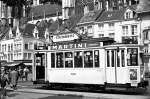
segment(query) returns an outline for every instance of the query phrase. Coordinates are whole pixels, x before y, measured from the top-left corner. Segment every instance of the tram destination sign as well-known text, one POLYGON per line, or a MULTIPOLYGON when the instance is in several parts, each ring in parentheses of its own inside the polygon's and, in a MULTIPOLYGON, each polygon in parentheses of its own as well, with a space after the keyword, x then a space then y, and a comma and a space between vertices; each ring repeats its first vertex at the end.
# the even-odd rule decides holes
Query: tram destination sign
POLYGON ((78 39, 78 36, 76 34, 72 33, 69 33, 65 34, 53 35, 53 39, 52 37, 53 41, 54 42, 66 41, 75 40, 73 39, 78 39))
POLYGON ((102 42, 95 42, 91 43, 73 43, 63 44, 53 45, 49 46, 49 48, 47 49, 52 50, 56 50, 69 49, 74 49, 85 48, 94 47, 98 47, 102 46, 102 42))

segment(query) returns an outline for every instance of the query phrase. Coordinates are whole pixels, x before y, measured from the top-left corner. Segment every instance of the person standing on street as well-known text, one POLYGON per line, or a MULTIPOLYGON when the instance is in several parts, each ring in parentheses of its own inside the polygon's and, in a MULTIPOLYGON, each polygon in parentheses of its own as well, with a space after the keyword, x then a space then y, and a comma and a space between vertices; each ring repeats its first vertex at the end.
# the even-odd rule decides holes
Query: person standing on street
POLYGON ((6 85, 10 83, 9 82, 8 76, 5 69, 4 71, 3 69, 0 80, 1 88, 1 97, 0 95, 1 98, 0 99, 4 99, 2 98, 6 97, 7 93, 6 92, 6 85))
POLYGON ((29 70, 26 66, 24 69, 25 80, 28 81, 28 76, 29 70))
POLYGON ((10 73, 11 83, 13 89, 16 90, 17 88, 18 76, 18 74, 17 69, 16 71, 14 67, 13 69, 10 73))

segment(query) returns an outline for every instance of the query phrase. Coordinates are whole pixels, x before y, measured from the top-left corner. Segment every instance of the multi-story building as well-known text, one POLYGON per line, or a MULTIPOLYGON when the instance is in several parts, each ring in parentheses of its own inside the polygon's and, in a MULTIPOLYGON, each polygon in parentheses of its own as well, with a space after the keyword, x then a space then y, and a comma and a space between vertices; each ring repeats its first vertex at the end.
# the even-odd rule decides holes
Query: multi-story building
MULTIPOLYGON (((0 26, 0 53, 2 54, 4 54, 0 57, 2 61, 6 61, 6 64, 4 65, 12 66, 17 65, 21 63, 23 63, 26 65, 32 65, 32 60, 34 56, 33 54, 37 47, 40 46, 44 46, 51 42, 50 37, 50 30, 53 28, 50 28, 51 24, 57 22, 55 21, 59 18, 61 18, 61 5, 47 3, 49 4, 42 4, 34 1, 38 1, 39 0, 34 0, 33 4, 31 7, 30 12, 28 12, 28 16, 24 17, 22 17, 15 22, 19 22, 17 24, 12 26, 9 22, 9 17, 8 19, 7 14, 5 17, 1 17, 1 21, 2 23, 0 26), (22 18, 24 18, 27 20, 22 20, 22 18)), ((2 15, 4 15, 8 13, 6 9, 10 8, 8 6, 4 6, 5 9, 1 9, 2 11, 4 10, 5 11, 4 13, 0 13, 2 15)), ((1 1, 0 2, 1 5, 5 5, 6 4, 1 1)))
POLYGON ((143 46, 141 49, 142 49, 144 55, 143 59, 145 67, 146 67, 145 71, 148 73, 150 73, 150 6, 149 8, 150 4, 149 0, 141 0, 140 3, 137 8, 137 12, 139 17, 139 19, 141 23, 141 38, 143 39, 141 39, 143 46))
POLYGON ((33 54, 35 49, 39 46, 44 46, 50 42, 49 33, 48 33, 46 28, 42 28, 35 26, 37 25, 31 24, 26 24, 25 28, 23 29, 18 27, 14 30, 8 27, 9 28, 7 32, 1 37, 0 48, 1 53, 3 53, 3 57, 2 55, 1 60, 3 60, 7 61, 7 64, 4 64, 10 66, 15 65, 19 65, 17 64, 24 63, 26 65, 32 65, 32 60, 34 56, 33 54))
MULTIPOLYGON (((129 43, 140 44, 140 23, 137 16, 136 9, 137 4, 131 5, 127 5, 124 7, 116 9, 111 9, 113 8, 107 9, 109 10, 103 8, 103 6, 101 7, 96 7, 97 5, 92 6, 92 10, 88 10, 90 6, 84 6, 84 12, 83 16, 79 19, 79 21, 77 25, 78 31, 78 33, 82 34, 87 35, 87 37, 97 38, 102 37, 107 37, 114 38, 114 40, 118 43, 129 43)), ((102 2, 96 1, 95 2, 96 4, 100 5, 101 3, 102 2)))

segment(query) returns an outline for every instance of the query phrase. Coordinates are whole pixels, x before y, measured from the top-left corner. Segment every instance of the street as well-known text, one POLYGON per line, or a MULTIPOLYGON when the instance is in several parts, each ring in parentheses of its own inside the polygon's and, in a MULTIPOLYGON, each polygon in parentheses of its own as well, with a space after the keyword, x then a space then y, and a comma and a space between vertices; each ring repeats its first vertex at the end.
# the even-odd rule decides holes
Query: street
POLYGON ((7 93, 7 98, 5 99, 150 99, 150 96, 145 95, 141 95, 135 94, 136 95, 126 94, 118 94, 102 93, 98 93, 82 92, 76 92, 70 91, 72 92, 66 91, 61 91, 49 90, 45 90, 33 89, 35 90, 27 89, 21 89, 23 90, 11 91, 7 93))
POLYGON ((108 92, 110 91, 104 92, 100 92, 102 91, 96 92, 91 92, 77 91, 61 90, 50 90, 42 88, 36 88, 39 86, 34 86, 33 87, 32 82, 19 82, 18 87, 18 89, 14 91, 9 89, 9 87, 7 91, 7 95, 6 99, 150 99, 150 96, 149 89, 148 87, 148 92, 146 93, 139 93, 141 94, 135 93, 127 93, 114 91, 108 92))

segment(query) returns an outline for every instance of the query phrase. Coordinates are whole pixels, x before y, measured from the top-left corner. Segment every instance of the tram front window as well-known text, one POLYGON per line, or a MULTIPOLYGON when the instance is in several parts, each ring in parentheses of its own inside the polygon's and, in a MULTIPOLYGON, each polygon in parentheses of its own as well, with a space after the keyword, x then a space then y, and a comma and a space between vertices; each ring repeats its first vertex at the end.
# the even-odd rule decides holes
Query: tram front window
POLYGON ((87 68, 92 68, 93 66, 93 52, 91 51, 85 51, 84 54, 84 67, 87 68))
POLYGON ((72 68, 73 66, 73 53, 71 52, 66 52, 65 55, 65 67, 68 68, 72 68))
POLYGON ((128 48, 127 53, 127 65, 130 66, 137 66, 138 64, 138 49, 136 48, 128 48))
POLYGON ((63 53, 56 53, 56 67, 59 68, 63 68, 63 53))
POLYGON ((82 68, 83 66, 83 59, 82 61, 83 57, 82 59, 83 53, 79 51, 80 52, 74 52, 74 67, 77 68, 82 68))

